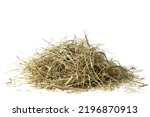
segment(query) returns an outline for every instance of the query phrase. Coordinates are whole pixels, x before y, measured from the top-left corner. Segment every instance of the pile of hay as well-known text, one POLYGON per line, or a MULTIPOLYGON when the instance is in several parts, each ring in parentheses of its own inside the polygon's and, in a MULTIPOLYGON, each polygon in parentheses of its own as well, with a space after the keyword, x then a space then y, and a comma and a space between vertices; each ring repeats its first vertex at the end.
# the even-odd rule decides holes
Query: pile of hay
POLYGON ((24 75, 28 83, 32 84, 36 87, 44 89, 57 89, 74 91, 92 89, 102 89, 111 90, 123 84, 136 82, 137 78, 137 76, 135 76, 133 68, 129 68, 122 66, 118 63, 111 59, 109 61, 105 54, 99 47, 89 44, 86 34, 84 39, 79 39, 75 38, 72 40, 67 40, 60 43, 56 45, 50 45, 50 47, 44 49, 42 53, 38 53, 30 60, 25 62, 24 65, 24 75))

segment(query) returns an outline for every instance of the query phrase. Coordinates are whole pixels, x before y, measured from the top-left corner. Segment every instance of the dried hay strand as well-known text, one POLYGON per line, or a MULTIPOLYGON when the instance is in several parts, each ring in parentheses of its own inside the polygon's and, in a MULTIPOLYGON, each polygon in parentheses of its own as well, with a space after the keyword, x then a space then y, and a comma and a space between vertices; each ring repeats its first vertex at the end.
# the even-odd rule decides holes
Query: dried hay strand
POLYGON ((50 90, 55 89, 67 90, 74 91, 80 91, 92 89, 97 89, 112 90, 124 84, 134 83, 135 84, 139 83, 140 85, 140 78, 133 72, 135 72, 135 68, 128 68, 117 63, 112 59, 108 60, 105 53, 97 46, 94 46, 90 44, 88 40, 86 35, 85 34, 85 38, 81 39, 77 38, 75 38, 71 40, 66 40, 56 45, 50 45, 50 47, 46 48, 40 53, 36 53, 31 60, 23 62, 23 67, 24 65, 23 71, 25 79, 31 84, 38 88, 50 90))

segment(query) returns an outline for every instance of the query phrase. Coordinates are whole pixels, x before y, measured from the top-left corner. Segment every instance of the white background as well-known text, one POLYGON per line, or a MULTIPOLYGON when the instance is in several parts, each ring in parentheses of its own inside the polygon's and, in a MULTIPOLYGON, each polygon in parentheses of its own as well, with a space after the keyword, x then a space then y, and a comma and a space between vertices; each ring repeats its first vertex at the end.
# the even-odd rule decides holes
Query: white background
POLYGON ((15 71, 9 72, 11 70, 17 68, 18 59, 15 56, 20 56, 25 58, 31 56, 34 52, 47 44, 42 39, 48 40, 52 38, 56 41, 59 41, 66 36, 74 36, 74 33, 78 37, 84 37, 83 31, 87 31, 90 43, 100 43, 104 44, 104 49, 106 49, 108 55, 120 61, 121 64, 129 66, 132 65, 144 70, 139 74, 145 78, 145 82, 149 84, 150 78, 149 72, 150 58, 149 52, 150 48, 149 44, 150 34, 150 2, 147 0, 0 0, 0 116, 9 117, 18 117, 22 116, 35 117, 35 116, 39 117, 43 116, 48 117, 82 117, 94 117, 103 116, 100 114, 79 114, 75 112, 68 114, 26 114, 12 114, 10 109, 18 105, 21 107, 34 106, 43 107, 47 106, 60 107, 65 105, 76 110, 78 106, 83 105, 121 105, 138 105, 138 114, 104 114, 104 116, 111 117, 123 117, 127 116, 138 117, 149 117, 149 102, 150 94, 149 85, 142 90, 136 93, 127 93, 122 90, 118 90, 110 92, 96 91, 73 94, 69 94, 62 92, 49 92, 41 90, 35 90, 27 85, 13 87, 5 85, 7 80, 17 74, 15 71))

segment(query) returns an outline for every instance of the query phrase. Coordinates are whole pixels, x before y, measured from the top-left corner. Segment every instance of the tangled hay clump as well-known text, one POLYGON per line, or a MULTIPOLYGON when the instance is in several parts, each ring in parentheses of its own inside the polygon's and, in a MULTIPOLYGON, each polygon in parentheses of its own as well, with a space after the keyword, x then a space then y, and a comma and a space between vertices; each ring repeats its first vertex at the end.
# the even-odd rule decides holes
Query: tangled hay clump
POLYGON ((123 84, 130 83, 134 83, 137 81, 137 77, 134 73, 134 68, 129 69, 129 68, 122 66, 118 63, 111 59, 109 60, 106 56, 106 54, 97 46, 90 45, 88 40, 86 34, 84 39, 79 39, 75 38, 71 40, 66 40, 56 45, 53 45, 49 47, 44 49, 42 53, 38 53, 30 60, 25 62, 24 65, 24 75, 25 75, 28 82, 28 83, 32 84, 36 87, 49 90, 54 89, 68 90, 75 91, 93 89, 98 89, 111 90, 123 84))

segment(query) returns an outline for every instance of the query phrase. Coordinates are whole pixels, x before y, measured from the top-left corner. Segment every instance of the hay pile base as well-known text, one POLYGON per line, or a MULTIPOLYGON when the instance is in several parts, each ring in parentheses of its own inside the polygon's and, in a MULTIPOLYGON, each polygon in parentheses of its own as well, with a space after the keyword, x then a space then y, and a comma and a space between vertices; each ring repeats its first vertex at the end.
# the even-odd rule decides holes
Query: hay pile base
POLYGON ((86 34, 84 39, 78 39, 76 38, 72 40, 67 40, 60 43, 56 45, 50 45, 50 47, 44 49, 43 52, 35 54, 35 56, 30 60, 25 62, 24 65, 24 75, 28 82, 32 84, 36 87, 43 89, 57 89, 74 91, 92 89, 100 89, 111 90, 123 84, 130 83, 134 83, 137 81, 137 77, 134 73, 135 68, 129 68, 122 66, 118 63, 111 59, 109 61, 108 59, 103 51, 97 46, 90 45, 87 39, 86 34))

